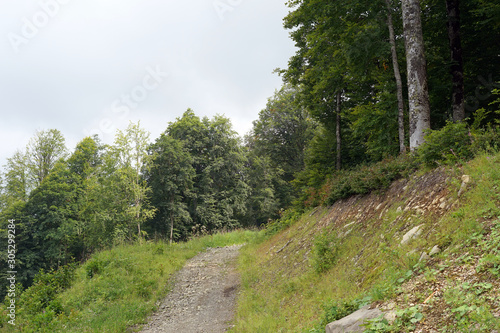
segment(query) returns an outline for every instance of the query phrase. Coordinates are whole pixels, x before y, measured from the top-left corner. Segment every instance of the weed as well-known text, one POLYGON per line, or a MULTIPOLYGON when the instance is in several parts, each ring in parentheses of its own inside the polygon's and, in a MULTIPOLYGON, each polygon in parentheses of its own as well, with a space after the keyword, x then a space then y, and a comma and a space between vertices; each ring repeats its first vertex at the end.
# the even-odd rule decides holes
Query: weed
POLYGON ((398 332, 404 332, 413 331, 415 328, 417 323, 421 321, 424 317, 420 310, 419 306, 413 306, 406 309, 398 310, 396 312, 396 318, 394 322, 390 323, 382 316, 368 321, 368 323, 364 325, 366 327, 364 331, 366 333, 398 332))

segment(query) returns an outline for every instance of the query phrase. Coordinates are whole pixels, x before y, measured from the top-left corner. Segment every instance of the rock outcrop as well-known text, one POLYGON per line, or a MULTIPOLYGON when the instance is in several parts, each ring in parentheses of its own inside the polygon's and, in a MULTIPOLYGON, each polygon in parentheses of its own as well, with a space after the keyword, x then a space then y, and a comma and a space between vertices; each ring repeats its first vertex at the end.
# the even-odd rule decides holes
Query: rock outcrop
POLYGON ((362 325, 367 320, 376 318, 383 314, 378 308, 370 309, 370 306, 365 306, 359 310, 341 319, 331 323, 326 326, 326 333, 336 333, 359 332, 363 332, 364 328, 362 325))

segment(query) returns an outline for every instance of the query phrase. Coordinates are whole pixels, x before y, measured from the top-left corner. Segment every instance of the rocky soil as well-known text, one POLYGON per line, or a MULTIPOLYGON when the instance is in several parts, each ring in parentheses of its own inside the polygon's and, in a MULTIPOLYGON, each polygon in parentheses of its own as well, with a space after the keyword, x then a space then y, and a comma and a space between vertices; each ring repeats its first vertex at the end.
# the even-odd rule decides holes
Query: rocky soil
POLYGON ((178 333, 208 333, 225 332, 231 325, 235 310, 237 292, 239 287, 240 279, 236 269, 236 260, 241 246, 231 246, 222 248, 213 248, 206 251, 189 260, 183 269, 177 273, 172 290, 159 306, 159 310, 149 318, 148 323, 141 332, 146 333, 173 332, 178 333))

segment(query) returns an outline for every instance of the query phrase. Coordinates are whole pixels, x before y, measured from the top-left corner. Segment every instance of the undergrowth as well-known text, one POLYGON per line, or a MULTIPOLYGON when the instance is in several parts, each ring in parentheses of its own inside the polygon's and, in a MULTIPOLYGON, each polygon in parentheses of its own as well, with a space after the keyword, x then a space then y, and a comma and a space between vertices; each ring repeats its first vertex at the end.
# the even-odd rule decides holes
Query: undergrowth
POLYGON ((454 123, 450 122, 440 130, 428 131, 425 138, 425 142, 414 152, 394 157, 389 157, 379 162, 358 166, 352 169, 336 171, 318 188, 311 187, 306 189, 298 205, 307 207, 328 206, 341 199, 360 194, 366 194, 371 192, 388 188, 393 181, 407 177, 423 166, 428 168, 432 168, 442 165, 462 165, 482 153, 494 153, 500 149, 500 126, 491 126, 480 129, 478 124, 469 125, 465 122, 454 123))

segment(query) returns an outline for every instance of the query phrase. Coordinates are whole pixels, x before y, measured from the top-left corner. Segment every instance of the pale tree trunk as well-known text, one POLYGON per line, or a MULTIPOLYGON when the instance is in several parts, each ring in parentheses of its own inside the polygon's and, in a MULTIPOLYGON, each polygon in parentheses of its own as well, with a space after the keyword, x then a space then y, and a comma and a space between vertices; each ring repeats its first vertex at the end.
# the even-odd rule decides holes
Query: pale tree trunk
POLYGON ((336 145, 337 143, 336 152, 336 169, 339 170, 341 169, 341 142, 342 144, 341 137, 341 123, 340 125, 341 119, 341 91, 339 91, 338 93, 337 91, 336 102, 336 145))
POLYGON ((409 112, 410 134, 410 149, 412 151, 424 142, 424 135, 426 130, 430 128, 430 109, 428 91, 426 64, 424 53, 424 46, 422 30, 420 0, 402 0, 403 27, 404 29, 408 78, 409 112))
POLYGON ((406 152, 405 139, 404 114, 404 106, 403 89, 402 82, 398 60, 394 29, 393 21, 391 12, 392 10, 392 0, 385 0, 386 3, 388 16, 387 17, 387 23, 389 31, 389 35, 391 48, 393 68, 395 77, 397 90, 398 112, 398 124, 399 142, 400 154, 404 154, 406 152))
POLYGON ((450 70, 452 77, 453 86, 452 97, 452 101, 453 121, 456 122, 463 121, 465 117, 464 85, 463 62, 461 41, 460 32, 460 19, 459 0, 446 0, 446 4, 448 20, 448 32, 451 54, 451 65, 450 70))

